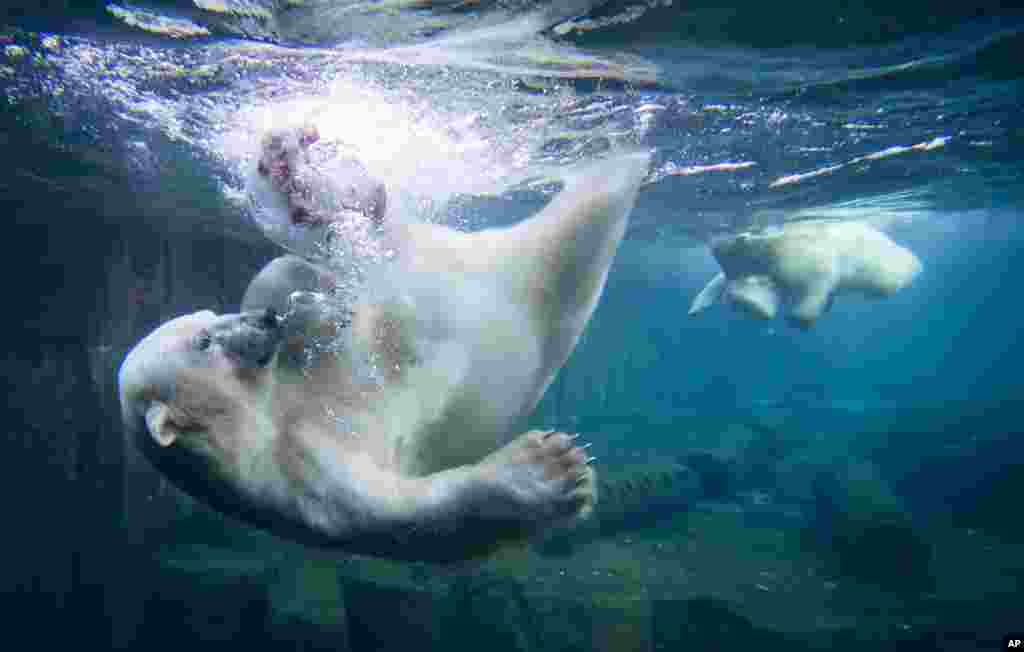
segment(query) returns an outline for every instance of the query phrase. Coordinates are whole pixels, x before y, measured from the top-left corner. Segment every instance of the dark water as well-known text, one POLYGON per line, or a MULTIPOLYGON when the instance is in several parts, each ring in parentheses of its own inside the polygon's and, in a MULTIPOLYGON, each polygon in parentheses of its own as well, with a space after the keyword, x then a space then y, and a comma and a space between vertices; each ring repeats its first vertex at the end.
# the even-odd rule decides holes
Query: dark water
POLYGON ((124 649, 229 648, 268 643, 273 649, 718 650, 740 644, 782 649, 996 649, 1005 634, 1024 629, 1024 535, 1018 502, 1024 491, 1019 290, 1024 120, 1021 108, 1024 14, 995 3, 675 3, 653 0, 547 5, 528 2, 233 2, 215 3, 7 3, 0 54, 0 133, 5 149, 1 202, 8 219, 5 387, 8 424, 0 466, 8 509, 2 576, 6 622, 39 644, 124 649), (558 169, 626 145, 650 148, 655 158, 600 308, 576 352, 537 410, 535 423, 588 433, 606 479, 599 525, 472 568, 451 570, 331 557, 286 545, 219 518, 170 488, 121 439, 112 374, 124 353, 155 324, 196 307, 234 308, 251 275, 275 254, 246 199, 242 169, 264 115, 312 112, 393 188, 400 207, 416 216, 474 228, 518 220, 546 201, 558 169), (753 320, 719 306, 695 319, 685 315, 691 299, 718 270, 703 241, 718 232, 815 216, 871 220, 921 257, 925 271, 912 287, 883 302, 840 300, 811 332, 753 320))

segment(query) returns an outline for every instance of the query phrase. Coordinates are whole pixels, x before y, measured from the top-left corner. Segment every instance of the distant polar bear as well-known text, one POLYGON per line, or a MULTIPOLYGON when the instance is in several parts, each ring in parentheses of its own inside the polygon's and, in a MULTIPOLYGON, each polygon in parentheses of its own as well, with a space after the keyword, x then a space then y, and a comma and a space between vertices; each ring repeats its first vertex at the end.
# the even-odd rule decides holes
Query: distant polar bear
POLYGON ((809 328, 828 309, 838 294, 854 291, 873 297, 889 296, 910 284, 922 270, 922 264, 911 251, 895 243, 884 233, 864 222, 823 220, 808 220, 718 239, 711 244, 712 253, 723 270, 695 298, 689 310, 689 315, 695 315, 723 297, 756 316, 767 319, 774 319, 782 302, 790 303, 789 320, 803 328, 809 328))
POLYGON ((125 427, 151 462, 180 487, 226 512, 285 537, 352 552, 410 560, 448 562, 471 558, 588 515, 596 499, 595 477, 584 447, 565 433, 537 431, 516 434, 572 351, 598 301, 649 160, 646 154, 620 155, 580 171, 542 212, 512 227, 466 233, 435 225, 383 221, 384 235, 397 245, 401 254, 381 265, 340 313, 328 288, 337 272, 289 255, 270 262, 251 283, 239 314, 218 315, 207 310, 173 319, 146 336, 127 356, 119 370, 119 391, 125 427))

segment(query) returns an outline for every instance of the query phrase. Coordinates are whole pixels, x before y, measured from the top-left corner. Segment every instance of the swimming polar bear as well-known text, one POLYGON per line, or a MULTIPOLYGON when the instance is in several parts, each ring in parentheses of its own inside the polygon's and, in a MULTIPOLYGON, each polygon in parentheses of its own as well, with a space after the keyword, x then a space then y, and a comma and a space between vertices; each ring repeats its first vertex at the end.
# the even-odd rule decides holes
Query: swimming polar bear
POLYGON ((437 225, 383 220, 384 235, 399 249, 339 310, 329 287, 344 273, 290 255, 273 260, 250 283, 239 314, 193 313, 166 322, 140 341, 120 365, 118 381, 124 426, 147 458, 176 485, 225 512, 287 538, 357 553, 409 560, 449 562, 472 558, 589 515, 596 499, 595 475, 584 447, 566 433, 546 431, 517 432, 575 346, 598 301, 649 161, 647 154, 627 154, 594 164, 572 176, 544 210, 512 227, 467 233, 437 225))
POLYGON ((854 291, 873 297, 887 297, 908 286, 922 270, 922 264, 914 253, 892 241, 886 234, 864 222, 824 220, 808 220, 718 239, 712 242, 711 250, 723 271, 714 277, 692 302, 688 313, 693 316, 724 297, 756 317, 774 319, 782 302, 790 305, 788 319, 800 328, 809 328, 830 307, 836 295, 854 291))

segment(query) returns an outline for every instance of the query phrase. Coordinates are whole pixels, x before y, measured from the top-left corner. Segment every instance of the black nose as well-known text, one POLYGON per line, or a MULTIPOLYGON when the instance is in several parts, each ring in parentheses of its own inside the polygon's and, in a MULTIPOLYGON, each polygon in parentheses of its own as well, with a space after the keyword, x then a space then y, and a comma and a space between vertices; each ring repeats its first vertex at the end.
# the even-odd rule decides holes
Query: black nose
POLYGON ((280 319, 277 312, 272 308, 268 308, 262 312, 253 312, 242 315, 241 322, 248 325, 264 330, 276 330, 279 326, 280 319))
POLYGON ((272 308, 268 307, 261 316, 258 323, 262 328, 270 330, 275 329, 279 326, 280 319, 276 311, 272 308))

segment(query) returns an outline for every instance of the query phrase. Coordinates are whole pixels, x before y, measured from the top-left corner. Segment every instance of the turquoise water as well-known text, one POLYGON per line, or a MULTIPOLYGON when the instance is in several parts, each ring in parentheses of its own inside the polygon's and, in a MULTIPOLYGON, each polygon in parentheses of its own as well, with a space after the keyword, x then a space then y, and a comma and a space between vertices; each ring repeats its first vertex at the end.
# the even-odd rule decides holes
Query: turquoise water
POLYGON ((0 59, 0 134, 7 149, 2 204, 12 219, 8 297, 19 319, 10 319, 7 385, 11 429, 4 464, 15 501, 5 604, 39 637, 124 649, 250 645, 267 639, 282 649, 351 649, 640 650, 727 649, 732 638, 780 649, 991 649, 1024 621, 1020 598, 1024 538, 1018 507, 1021 490, 1019 295, 1022 132, 1020 51, 1024 14, 992 7, 819 3, 778 7, 660 2, 559 3, 501 2, 251 2, 165 2, 8 9, 0 59), (535 211, 558 187, 558 170, 634 145, 653 151, 653 163, 593 323, 533 417, 535 424, 587 433, 606 481, 600 525, 481 565, 446 570, 357 559, 338 560, 280 543, 218 517, 174 491, 120 441, 110 371, 142 332, 168 317, 203 306, 235 306, 249 276, 275 253, 246 194, 244 168, 260 128, 283 115, 314 115, 335 142, 388 184, 399 209, 414 217, 472 229, 513 222, 535 211), (704 243, 715 234, 816 216, 872 220, 920 257, 925 271, 911 287, 880 303, 842 297, 811 331, 751 319, 722 305, 688 318, 689 302, 719 269, 704 243))

